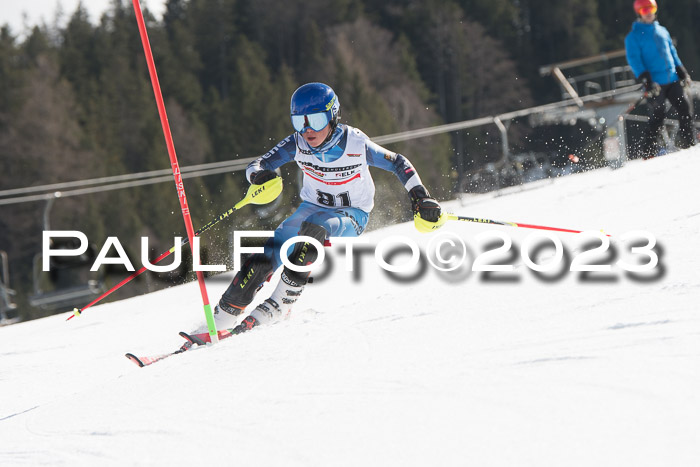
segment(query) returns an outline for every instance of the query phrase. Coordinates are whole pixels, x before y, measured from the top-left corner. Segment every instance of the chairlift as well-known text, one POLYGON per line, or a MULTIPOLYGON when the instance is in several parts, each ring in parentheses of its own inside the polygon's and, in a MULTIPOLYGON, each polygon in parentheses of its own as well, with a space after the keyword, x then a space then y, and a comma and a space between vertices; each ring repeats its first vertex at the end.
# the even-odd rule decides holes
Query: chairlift
MULTIPOLYGON (((84 254, 77 256, 55 256, 50 259, 49 271, 43 271, 43 258, 42 253, 35 254, 33 262, 33 293, 29 298, 29 305, 46 310, 59 310, 63 308, 72 309, 86 304, 105 290, 104 272, 91 272, 90 268, 97 256, 95 245, 90 244, 84 254)), ((75 249, 79 246, 75 238, 51 238, 51 250, 75 249)), ((49 215, 53 202, 61 195, 57 193, 55 197, 48 200, 44 213, 44 230, 49 230, 49 215)))
MULTIPOLYGON (((33 295, 29 297, 30 306, 51 310, 55 310, 65 307, 71 308, 78 307, 87 303, 105 290, 104 283, 104 273, 100 272, 95 273, 88 270, 96 258, 96 249, 94 245, 89 245, 87 251, 79 256, 51 257, 49 264, 49 271, 42 271, 43 257, 41 253, 35 255, 33 263, 33 295)), ((62 249, 76 249, 72 238, 52 239, 51 249, 55 250, 62 249)))

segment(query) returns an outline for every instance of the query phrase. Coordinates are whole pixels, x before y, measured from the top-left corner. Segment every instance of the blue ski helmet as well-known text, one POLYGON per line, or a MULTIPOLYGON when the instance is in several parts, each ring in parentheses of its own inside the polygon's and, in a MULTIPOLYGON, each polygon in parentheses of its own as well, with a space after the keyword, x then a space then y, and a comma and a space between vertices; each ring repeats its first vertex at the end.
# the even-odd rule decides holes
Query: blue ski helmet
POLYGON ((292 123, 296 131, 303 134, 307 128, 311 128, 315 131, 319 131, 331 123, 331 135, 336 128, 340 114, 340 104, 337 96, 331 87, 325 84, 316 82, 305 84, 298 88, 293 94, 291 98, 290 111, 292 123))

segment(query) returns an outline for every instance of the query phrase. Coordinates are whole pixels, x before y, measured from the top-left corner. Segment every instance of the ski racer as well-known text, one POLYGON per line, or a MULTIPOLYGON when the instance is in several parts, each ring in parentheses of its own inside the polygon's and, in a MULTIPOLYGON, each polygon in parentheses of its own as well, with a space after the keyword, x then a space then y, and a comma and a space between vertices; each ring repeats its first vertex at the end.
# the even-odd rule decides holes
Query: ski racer
POLYGON ((648 128, 641 143, 637 149, 637 154, 645 159, 656 156, 659 152, 658 137, 665 118, 665 103, 666 99, 677 109, 679 121, 679 148, 687 148, 695 144, 693 125, 689 102, 684 92, 683 87, 692 83, 689 74, 681 62, 668 30, 659 24, 656 18, 657 5, 655 0, 634 0, 634 10, 638 16, 625 40, 626 58, 637 79, 643 84, 651 110, 648 128))
POLYGON ((245 261, 216 306, 214 317, 218 330, 232 329, 234 334, 246 331, 256 326, 274 321, 287 314, 302 292, 307 281, 308 273, 296 271, 286 266, 282 270, 279 282, 269 298, 262 302, 236 326, 235 325, 261 287, 282 264, 281 255, 287 255, 291 264, 302 266, 310 264, 317 258, 318 252, 310 242, 299 241, 288 251, 281 251, 282 244, 292 237, 307 236, 317 240, 322 246, 329 237, 354 237, 363 233, 374 205, 375 186, 369 171, 369 165, 393 172, 407 191, 411 201, 416 227, 420 230, 428 231, 439 227, 445 220, 438 202, 432 198, 409 160, 374 143, 360 130, 340 122, 340 105, 338 97, 331 87, 322 83, 309 83, 301 86, 292 94, 290 107, 291 121, 295 131, 265 154, 249 164, 245 175, 252 185, 262 185, 277 177, 276 169, 289 162, 295 161, 303 173, 303 184, 300 194, 302 202, 295 212, 280 224, 265 245, 263 253, 255 253, 245 261))

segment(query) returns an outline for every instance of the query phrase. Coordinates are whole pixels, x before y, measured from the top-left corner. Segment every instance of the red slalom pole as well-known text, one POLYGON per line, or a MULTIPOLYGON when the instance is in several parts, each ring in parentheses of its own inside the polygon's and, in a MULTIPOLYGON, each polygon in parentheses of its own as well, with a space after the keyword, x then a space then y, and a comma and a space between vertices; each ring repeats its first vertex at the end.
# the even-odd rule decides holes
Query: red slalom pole
MULTIPOLYGON (((184 222, 191 248, 193 248, 195 234, 186 197, 184 185, 177 158, 159 83, 145 24, 142 12, 140 7, 139 0, 132 0, 138 26, 151 81, 162 127, 173 173, 184 222)), ((212 343, 218 343, 218 336, 204 280, 204 274, 200 271, 196 271, 197 278, 199 285, 209 332, 212 343)))

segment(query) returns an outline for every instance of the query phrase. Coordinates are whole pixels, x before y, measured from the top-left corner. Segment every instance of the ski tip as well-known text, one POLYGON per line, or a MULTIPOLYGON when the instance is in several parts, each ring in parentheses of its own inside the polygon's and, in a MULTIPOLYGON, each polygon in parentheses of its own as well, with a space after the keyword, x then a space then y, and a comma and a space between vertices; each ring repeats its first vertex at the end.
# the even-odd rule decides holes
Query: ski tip
POLYGON ((144 367, 145 365, 140 359, 133 354, 129 353, 126 353, 125 356, 127 358, 136 364, 140 367, 144 367))

